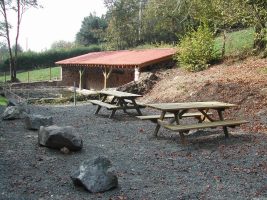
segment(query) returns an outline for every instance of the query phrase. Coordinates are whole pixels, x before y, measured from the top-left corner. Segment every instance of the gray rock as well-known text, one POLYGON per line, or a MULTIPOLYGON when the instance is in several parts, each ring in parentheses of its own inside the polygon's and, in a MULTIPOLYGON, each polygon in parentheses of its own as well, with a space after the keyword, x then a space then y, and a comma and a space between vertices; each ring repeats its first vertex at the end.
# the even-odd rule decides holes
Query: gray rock
POLYGON ((29 115, 25 117, 25 125, 27 129, 38 130, 39 130, 40 126, 49 126, 53 124, 53 118, 50 116, 34 115, 29 115))
POLYGON ((45 146, 51 148, 60 149, 64 147, 68 148, 71 151, 77 151, 82 149, 83 143, 81 138, 77 132, 76 133, 74 127, 70 126, 60 127, 54 125, 46 127, 42 126, 41 126, 39 130, 38 137, 38 141, 41 146, 45 146))
POLYGON ((21 119, 22 118, 26 116, 24 112, 21 111, 20 107, 16 106, 9 106, 11 107, 7 107, 2 115, 2 119, 5 120, 21 119))
POLYGON ((15 102, 13 99, 9 99, 8 101, 8 105, 6 106, 17 106, 16 100, 15 102))
POLYGON ((10 106, 6 107, 6 108, 3 114, 2 115, 2 119, 5 120, 9 120, 25 118, 30 112, 29 107, 28 109, 27 103, 23 102, 19 102, 14 106, 10 106))
POLYGON ((99 157, 93 160, 87 160, 81 164, 78 170, 73 173, 72 172, 71 178, 74 184, 78 186, 82 186, 87 190, 90 192, 94 193, 103 192, 109 190, 118 186, 118 179, 114 172, 110 171, 111 164, 110 160, 104 157, 99 157))
POLYGON ((0 116, 1 114, 1 117, 4 112, 6 108, 6 106, 1 106, 0 104, 0 116))

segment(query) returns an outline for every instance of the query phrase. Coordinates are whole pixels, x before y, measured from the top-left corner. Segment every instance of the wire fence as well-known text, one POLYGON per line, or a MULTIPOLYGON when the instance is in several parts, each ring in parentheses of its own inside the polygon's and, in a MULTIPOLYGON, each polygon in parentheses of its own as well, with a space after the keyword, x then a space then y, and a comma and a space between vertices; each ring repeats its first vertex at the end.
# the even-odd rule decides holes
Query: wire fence
MULTIPOLYGON (((17 78, 20 82, 31 83, 29 82, 46 81, 61 80, 61 69, 58 67, 48 67, 50 68, 38 69, 29 71, 17 72, 17 78)), ((5 83, 9 82, 10 80, 10 73, 8 72, 0 72, 0 82, 5 83)))

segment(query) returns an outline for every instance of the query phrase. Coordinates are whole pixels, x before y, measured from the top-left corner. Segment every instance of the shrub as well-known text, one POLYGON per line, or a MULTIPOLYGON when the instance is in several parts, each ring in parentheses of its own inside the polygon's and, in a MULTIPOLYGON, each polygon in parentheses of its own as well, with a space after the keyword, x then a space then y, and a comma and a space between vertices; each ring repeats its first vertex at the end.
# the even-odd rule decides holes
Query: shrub
POLYGON ((178 46, 178 52, 175 57, 175 58, 180 62, 181 66, 190 71, 200 71, 205 69, 208 68, 209 64, 214 58, 215 53, 214 48, 214 44, 215 42, 213 33, 207 25, 203 24, 204 25, 200 25, 196 31, 193 31, 188 34, 183 38, 178 46))

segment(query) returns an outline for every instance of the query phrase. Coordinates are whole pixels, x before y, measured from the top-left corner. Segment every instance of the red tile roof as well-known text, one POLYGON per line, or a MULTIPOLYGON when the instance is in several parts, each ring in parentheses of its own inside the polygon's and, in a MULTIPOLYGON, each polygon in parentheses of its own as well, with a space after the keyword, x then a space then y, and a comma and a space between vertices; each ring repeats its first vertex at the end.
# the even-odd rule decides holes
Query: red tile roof
POLYGON ((175 54, 176 50, 171 48, 161 48, 157 49, 153 49, 133 50, 109 51, 99 52, 94 52, 64 60, 56 62, 57 65, 66 66, 78 66, 97 67, 101 67, 105 66, 110 67, 114 66, 117 67, 125 67, 129 68, 134 67, 143 67, 162 61, 166 60, 171 59, 174 54, 175 54))

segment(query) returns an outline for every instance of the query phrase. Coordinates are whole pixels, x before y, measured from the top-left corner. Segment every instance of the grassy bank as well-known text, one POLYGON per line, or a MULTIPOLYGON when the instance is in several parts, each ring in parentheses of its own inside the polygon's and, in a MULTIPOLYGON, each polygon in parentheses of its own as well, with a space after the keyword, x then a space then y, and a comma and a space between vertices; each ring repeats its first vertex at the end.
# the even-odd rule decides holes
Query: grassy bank
MULTIPOLYGON (((50 80, 50 68, 46 68, 42 69, 38 69, 27 72, 17 72, 17 78, 22 82, 30 82, 41 81, 50 80)), ((51 80, 59 80, 61 75, 61 67, 55 67, 51 68, 51 80)), ((4 74, 1 74, 0 78, 0 82, 4 82, 5 81, 5 77, 4 74)), ((6 77, 6 81, 10 80, 10 76, 8 74, 6 77)))
MULTIPOLYGON (((251 51, 253 47, 254 30, 253 28, 249 28, 249 29, 242 30, 234 32, 228 33, 227 32, 226 39, 225 54, 226 56, 243 54, 245 52, 251 51)), ((220 36, 215 39, 215 48, 218 53, 220 53, 222 50, 223 42, 223 38, 224 37, 220 36)))

